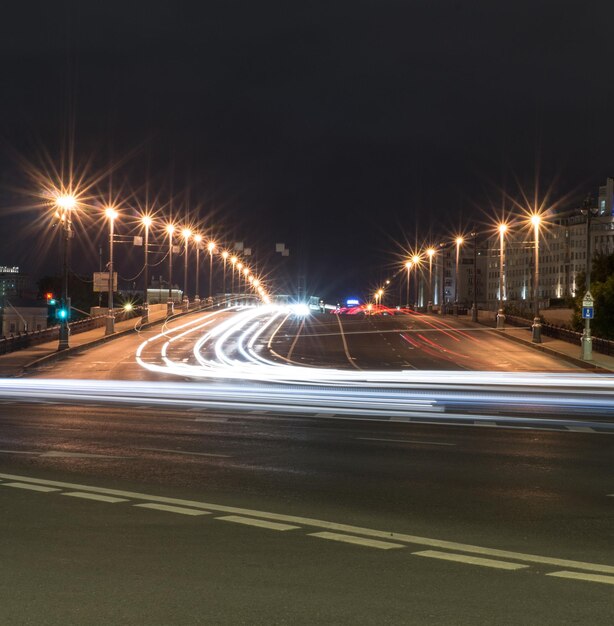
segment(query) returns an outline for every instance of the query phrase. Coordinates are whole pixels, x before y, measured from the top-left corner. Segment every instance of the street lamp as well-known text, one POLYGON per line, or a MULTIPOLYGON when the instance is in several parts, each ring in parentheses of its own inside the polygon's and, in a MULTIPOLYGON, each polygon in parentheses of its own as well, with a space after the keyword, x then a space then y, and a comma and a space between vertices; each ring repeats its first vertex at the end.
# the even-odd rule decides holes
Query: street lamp
POLYGON ((223 292, 225 301, 226 303, 226 270, 227 262, 229 255, 228 251, 224 250, 221 255, 223 260, 223 292))
POLYGON ((456 250, 455 275, 455 295, 453 309, 453 314, 458 317, 458 302, 459 280, 459 270, 460 248, 464 241, 463 236, 459 236, 455 238, 456 250))
POLYGON ((184 282, 183 305, 185 313, 189 310, 188 283, 188 270, 189 248, 189 240, 193 232, 188 228, 184 228, 182 231, 182 235, 184 239, 184 282))
POLYGON ((413 265, 412 261, 406 261, 405 266, 407 271, 406 282, 406 308, 409 309, 410 293, 410 275, 411 269, 413 265))
MULTIPOLYGON (((592 264, 591 243, 591 220, 598 215, 598 207, 592 207, 591 197, 589 195, 585 201, 581 213, 586 216, 587 220, 586 229, 587 233, 586 254, 586 292, 583 297, 583 301, 591 302, 592 298, 590 293, 591 281, 591 268, 592 264)), ((581 340, 581 359, 588 361, 592 361, 592 340, 590 324, 590 317, 585 317, 585 325, 581 340)))
POLYGON ((118 213, 114 207, 107 207, 105 210, 105 215, 109 222, 109 253, 108 276, 108 309, 105 328, 105 334, 108 335, 115 333, 115 320, 113 300, 114 283, 113 278, 114 271, 113 264, 113 250, 114 228, 115 219, 118 217, 118 213))
POLYGON ((498 227, 500 251, 499 258, 499 303, 496 326, 499 329, 503 329, 505 324, 505 317, 503 305, 504 295, 503 297, 504 289, 504 265, 505 243, 505 235, 508 229, 508 225, 505 223, 500 223, 498 227))
POLYGON ((199 257, 200 247, 202 240, 202 235, 196 233, 193 238, 196 246, 196 267, 195 298, 195 302, 198 307, 200 302, 199 293, 199 267, 200 269, 199 261, 199 257))
POLYGON ((539 315, 539 230, 542 219, 540 215, 536 213, 531 215, 530 222, 533 227, 534 235, 534 269, 533 292, 533 300, 534 318, 532 326, 532 342, 537 343, 541 343, 541 323, 539 315))
POLYGON ((247 276, 249 275, 250 271, 248 267, 244 265, 243 269, 244 283, 244 291, 243 291, 245 298, 245 303, 246 305, 248 300, 247 285, 247 276))
POLYGON ((414 254, 412 257, 413 268, 415 269, 415 293, 414 308, 417 309, 419 302, 419 274, 417 273, 422 259, 419 254, 414 254))
POLYGON ((175 226, 172 224, 168 224, 166 227, 166 231, 168 235, 169 241, 169 249, 168 256, 169 254, 168 277, 168 288, 167 311, 167 316, 173 315, 174 311, 172 288, 172 270, 173 248, 173 234, 175 230, 175 226))
POLYGON ((432 275, 433 257, 436 252, 433 247, 429 247, 426 251, 429 261, 429 272, 428 291, 427 312, 432 314, 433 304, 433 292, 432 275))
POLYGON ((236 267, 238 260, 237 256, 232 256, 230 260, 231 262, 232 267, 231 286, 231 293, 234 298, 234 285, 235 279, 236 267))
POLYGON ((68 293, 69 264, 70 256, 70 241, 74 234, 72 228, 72 219, 71 212, 77 209, 77 199, 72 195, 68 194, 60 195, 55 198, 55 205, 56 209, 55 216, 57 218, 62 229, 62 264, 63 268, 62 277, 62 291, 59 311, 64 313, 60 315, 59 341, 58 350, 63 350, 69 348, 69 328, 68 324, 70 315, 71 305, 68 293))
POLYGON ((145 229, 144 250, 144 292, 141 324, 148 323, 149 319, 148 308, 148 286, 149 282, 148 271, 149 230, 153 222, 152 217, 146 215, 141 218, 141 222, 145 229))
POLYGON ((213 257, 213 253, 216 248, 215 242, 211 241, 207 245, 207 249, 209 253, 210 266, 209 269, 209 301, 212 302, 212 292, 213 294, 212 287, 213 257))

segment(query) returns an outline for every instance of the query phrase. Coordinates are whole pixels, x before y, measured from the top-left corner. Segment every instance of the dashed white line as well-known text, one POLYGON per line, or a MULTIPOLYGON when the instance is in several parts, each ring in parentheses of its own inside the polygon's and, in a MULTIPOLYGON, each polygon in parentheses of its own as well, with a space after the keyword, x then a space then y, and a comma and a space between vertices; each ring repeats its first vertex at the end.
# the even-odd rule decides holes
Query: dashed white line
POLYGON ((217 453, 209 453, 190 451, 177 450, 169 449, 165 449, 145 447, 142 447, 138 449, 149 451, 160 452, 171 454, 176 454, 190 456, 216 457, 225 458, 230 458, 230 456, 225 454, 217 453))
POLYGON ((162 504, 154 503, 141 503, 133 505, 136 507, 180 514, 184 515, 195 516, 206 515, 210 513, 209 511, 200 510, 162 504))
POLYGON ((308 534, 311 536, 329 540, 375 548, 385 550, 402 548, 407 547, 401 544, 378 540, 369 539, 362 537, 331 532, 319 532, 308 534))
POLYGON ((216 519, 224 521, 273 530, 280 531, 286 531, 301 528, 298 526, 269 521, 250 518, 239 516, 231 515, 229 516, 216 517, 216 519))
POLYGON ((425 445, 448 446, 457 446, 453 443, 443 442, 439 442, 416 440, 387 439, 383 438, 361 437, 354 438, 358 440, 381 442, 400 443, 418 444, 425 445))
POLYGON ((60 495, 97 501, 109 503, 127 502, 127 499, 91 493, 74 491, 76 492, 65 492, 60 495))
POLYGON ((413 552, 412 554, 420 556, 474 565, 499 569, 512 570, 524 569, 528 567, 527 565, 485 558, 468 556, 466 555, 449 553, 431 550, 413 552))
POLYGON ((11 487, 28 490, 40 492, 56 492, 60 489, 45 486, 26 483, 16 482, 9 482, 7 483, 3 483, 3 486, 11 487))
POLYGON ((581 580, 591 582, 597 582, 607 584, 614 585, 614 576, 610 576, 593 574, 581 573, 569 571, 559 571, 546 574, 548 576, 577 580, 581 580))

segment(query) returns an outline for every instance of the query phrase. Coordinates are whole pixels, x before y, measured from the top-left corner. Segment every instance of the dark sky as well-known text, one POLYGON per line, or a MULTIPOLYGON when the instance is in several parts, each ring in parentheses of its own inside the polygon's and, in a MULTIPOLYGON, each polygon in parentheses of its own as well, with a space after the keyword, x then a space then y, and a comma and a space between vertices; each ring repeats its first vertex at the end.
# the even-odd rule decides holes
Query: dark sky
MULTIPOLYGON (((295 263, 301 262, 314 289, 342 295, 369 287, 400 251, 399 244, 435 233, 438 239, 491 213, 491 205, 500 206, 499 186, 513 194, 534 183, 537 161, 542 189, 553 183, 555 198, 575 191, 580 198, 614 172, 614 95, 610 30, 614 9, 606 2, 347 0, 321 2, 213 1, 191 2, 151 0, 147 2, 29 2, 4 5, 0 38, 0 131, 5 148, 0 160, 4 230, 20 232, 3 243, 0 264, 20 264, 36 275, 55 264, 55 255, 31 254, 38 244, 28 212, 9 213, 21 200, 14 187, 25 187, 14 152, 35 163, 42 148, 58 159, 72 124, 77 162, 92 160, 92 171, 126 157, 114 176, 114 184, 139 191, 148 180, 152 193, 175 194, 175 211, 187 205, 229 235, 269 250, 279 240, 289 246, 295 263)), ((97 256, 84 254, 78 269, 95 269, 97 256)))

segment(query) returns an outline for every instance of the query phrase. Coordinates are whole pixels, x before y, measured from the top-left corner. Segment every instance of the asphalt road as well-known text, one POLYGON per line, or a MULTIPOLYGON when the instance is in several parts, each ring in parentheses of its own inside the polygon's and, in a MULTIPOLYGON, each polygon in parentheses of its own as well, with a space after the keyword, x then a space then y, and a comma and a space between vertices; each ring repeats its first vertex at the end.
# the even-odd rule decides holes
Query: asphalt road
POLYGON ((0 537, 0 622, 14 624, 192 623, 257 624, 610 624, 614 618, 614 497, 614 440, 609 435, 470 427, 450 427, 343 420, 290 419, 198 412, 14 403, 0 405, 0 506, 3 513, 0 537))

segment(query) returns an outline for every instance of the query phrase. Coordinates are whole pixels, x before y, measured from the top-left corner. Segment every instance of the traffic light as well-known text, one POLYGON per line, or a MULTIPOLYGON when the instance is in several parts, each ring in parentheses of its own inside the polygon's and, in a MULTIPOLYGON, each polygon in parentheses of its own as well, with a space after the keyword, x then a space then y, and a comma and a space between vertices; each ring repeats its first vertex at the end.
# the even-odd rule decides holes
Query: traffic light
POLYGON ((54 297, 53 293, 46 293, 46 297, 47 303, 49 306, 55 306, 56 304, 56 300, 54 297))
POLYGON ((66 308, 62 307, 56 310, 56 317, 60 320, 64 320, 68 319, 68 311, 66 308))

